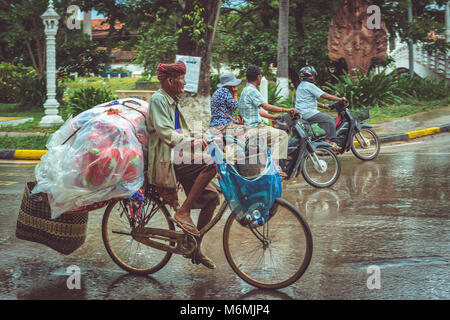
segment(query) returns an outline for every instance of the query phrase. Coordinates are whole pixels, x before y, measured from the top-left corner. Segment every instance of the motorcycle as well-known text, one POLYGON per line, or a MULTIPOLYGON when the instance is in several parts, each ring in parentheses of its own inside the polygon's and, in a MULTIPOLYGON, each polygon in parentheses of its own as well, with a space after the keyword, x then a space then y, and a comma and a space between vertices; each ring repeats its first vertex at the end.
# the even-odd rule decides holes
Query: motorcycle
MULTIPOLYGON (((337 151, 341 154, 350 150, 358 158, 365 161, 373 160, 377 157, 380 151, 380 141, 377 134, 373 131, 371 126, 362 121, 369 119, 369 109, 364 110, 361 114, 354 116, 349 109, 348 101, 344 100, 345 101, 338 101, 330 105, 330 109, 334 109, 339 114, 335 121, 337 139, 336 143, 341 149, 337 151)), ((322 141, 325 137, 323 134, 312 138, 313 141, 322 141)))
POLYGON ((341 169, 340 163, 335 153, 331 149, 332 145, 320 140, 316 141, 312 141, 307 132, 309 124, 300 118, 299 113, 292 117, 288 114, 284 114, 272 122, 272 127, 286 131, 290 136, 288 144, 288 159, 284 160, 280 160, 280 166, 287 175, 287 180, 297 176, 301 173, 305 180, 311 185, 318 188, 329 187, 335 183, 339 177, 341 169))

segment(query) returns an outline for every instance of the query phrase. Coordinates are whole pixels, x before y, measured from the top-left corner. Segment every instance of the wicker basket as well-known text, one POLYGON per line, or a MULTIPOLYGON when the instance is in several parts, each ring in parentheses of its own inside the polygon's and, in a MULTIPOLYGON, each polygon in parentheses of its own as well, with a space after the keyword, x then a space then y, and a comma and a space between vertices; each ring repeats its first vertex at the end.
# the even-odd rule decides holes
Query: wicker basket
POLYGON ((84 211, 75 213, 65 213, 55 219, 51 219, 51 210, 48 204, 46 194, 33 195, 32 198, 30 192, 36 184, 36 182, 28 182, 25 187, 16 227, 16 237, 20 239, 40 243, 45 245, 63 254, 70 254, 83 245, 85 241, 87 233, 88 211, 84 211))

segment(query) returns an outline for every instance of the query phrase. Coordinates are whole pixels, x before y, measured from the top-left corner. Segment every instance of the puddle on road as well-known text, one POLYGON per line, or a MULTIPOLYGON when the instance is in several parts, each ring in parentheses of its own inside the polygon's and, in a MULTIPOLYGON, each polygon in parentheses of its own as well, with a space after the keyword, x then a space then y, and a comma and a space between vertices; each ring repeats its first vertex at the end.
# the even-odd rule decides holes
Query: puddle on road
POLYGON ((429 256, 427 257, 419 257, 401 258, 383 259, 350 263, 350 266, 354 269, 361 269, 365 270, 368 266, 375 265, 381 268, 396 267, 414 266, 425 265, 435 265, 450 264, 450 261, 438 256, 429 256))

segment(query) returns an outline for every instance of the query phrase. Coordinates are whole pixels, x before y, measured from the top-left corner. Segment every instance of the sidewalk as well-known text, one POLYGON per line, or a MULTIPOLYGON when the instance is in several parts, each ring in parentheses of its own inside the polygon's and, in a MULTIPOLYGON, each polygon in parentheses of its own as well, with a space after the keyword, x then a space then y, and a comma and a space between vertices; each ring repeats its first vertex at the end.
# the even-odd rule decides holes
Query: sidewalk
MULTIPOLYGON (((391 120, 372 123, 368 123, 373 126, 374 131, 378 134, 382 143, 397 141, 406 141, 423 136, 450 131, 450 106, 426 112, 420 113, 391 120)), ((0 159, 22 159, 39 160, 48 150, 0 150, 0 159)), ((0 140, 2 136, 17 136, 44 135, 44 133, 32 132, 1 132, 0 128, 0 140)))
POLYGON ((413 115, 382 122, 370 123, 375 131, 379 136, 382 143, 396 141, 404 141, 426 135, 449 131, 450 125, 450 106, 430 111, 419 113, 413 115))

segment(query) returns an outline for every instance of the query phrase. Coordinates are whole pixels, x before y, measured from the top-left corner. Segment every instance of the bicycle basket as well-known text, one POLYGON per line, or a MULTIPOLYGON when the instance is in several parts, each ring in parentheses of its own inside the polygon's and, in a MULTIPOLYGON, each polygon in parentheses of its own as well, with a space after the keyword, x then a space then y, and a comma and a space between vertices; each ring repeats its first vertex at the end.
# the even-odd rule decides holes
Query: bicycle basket
POLYGON ((361 110, 356 110, 352 111, 352 114, 355 120, 359 121, 360 122, 369 119, 370 116, 369 109, 359 109, 361 110))
POLYGON ((273 163, 269 150, 267 150, 267 162, 264 171, 254 179, 249 179, 241 176, 235 167, 226 162, 220 150, 216 147, 212 147, 210 150, 217 167, 219 183, 225 198, 236 220, 242 225, 248 227, 256 227, 264 225, 272 216, 276 210, 270 210, 274 203, 275 199, 281 197, 281 178, 273 163))

